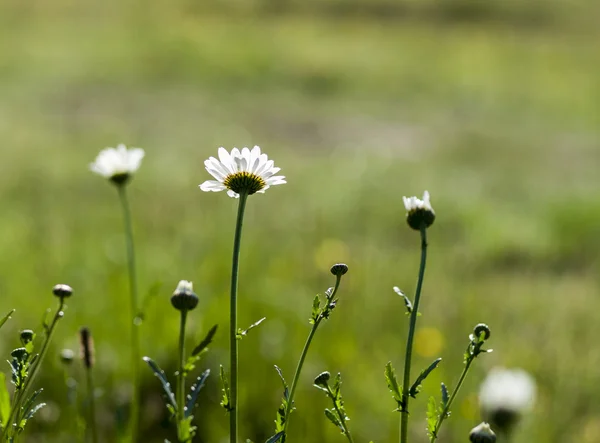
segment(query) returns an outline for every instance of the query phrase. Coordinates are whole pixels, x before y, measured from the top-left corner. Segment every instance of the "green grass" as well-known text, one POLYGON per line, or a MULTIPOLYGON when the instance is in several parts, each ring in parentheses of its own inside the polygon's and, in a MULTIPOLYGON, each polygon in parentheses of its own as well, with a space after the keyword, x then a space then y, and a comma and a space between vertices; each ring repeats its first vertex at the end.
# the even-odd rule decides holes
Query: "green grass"
MULTIPOLYGON (((343 373, 346 406, 356 441, 396 442, 398 418, 382 374, 389 359, 400 369, 408 323, 401 299, 390 290, 395 284, 412 295, 418 264, 418 235, 405 227, 402 197, 430 190, 438 218, 430 233, 430 253, 419 326, 429 345, 419 347, 414 364, 424 366, 439 355, 444 359, 413 406, 412 433, 415 442, 424 441, 426 397, 437 393, 440 380, 453 387, 461 367, 463 350, 472 327, 481 320, 490 323, 494 352, 477 361, 446 427, 444 442, 460 443, 479 420, 475 392, 487 369, 494 365, 520 366, 534 373, 540 387, 536 411, 525 420, 516 442, 595 442, 600 420, 597 336, 600 196, 599 161, 600 46, 595 34, 575 28, 514 26, 509 22, 442 22, 421 18, 379 21, 372 17, 299 14, 263 15, 189 12, 184 6, 141 8, 135 5, 76 8, 65 3, 55 7, 7 7, 0 31, 0 252, 0 294, 4 311, 16 307, 15 317, 3 328, 0 349, 6 355, 17 343, 17 330, 38 325, 43 309, 53 305, 51 285, 64 281, 76 289, 39 383, 50 406, 30 431, 31 440, 64 441, 69 417, 58 352, 64 346, 76 348, 78 327, 88 325, 97 340, 96 384, 103 387, 99 420, 109 442, 127 396, 128 351, 123 345, 128 308, 121 216, 115 190, 86 169, 100 148, 122 142, 147 149, 144 164, 130 187, 142 294, 158 281, 164 285, 149 307, 143 329, 143 349, 172 373, 175 368, 178 316, 167 300, 180 279, 192 279, 201 304, 191 317, 190 342, 197 341, 214 322, 222 326, 205 364, 213 372, 200 409, 200 441, 222 441, 228 422, 219 405, 218 365, 227 361, 228 285, 236 203, 224 195, 202 193, 196 186, 208 177, 202 162, 218 148, 258 144, 281 166, 290 183, 250 199, 242 248, 240 284, 240 326, 266 316, 268 320, 241 342, 241 435, 260 443, 271 432, 282 389, 272 365, 276 363, 290 380, 307 333, 312 297, 334 283, 327 270, 332 263, 344 260, 351 268, 341 285, 339 306, 318 334, 307 360, 290 428, 292 441, 344 441, 322 414, 327 399, 311 386, 313 377, 323 370, 343 373)), ((147 439, 174 436, 164 422, 158 382, 147 370, 143 421, 147 439)))

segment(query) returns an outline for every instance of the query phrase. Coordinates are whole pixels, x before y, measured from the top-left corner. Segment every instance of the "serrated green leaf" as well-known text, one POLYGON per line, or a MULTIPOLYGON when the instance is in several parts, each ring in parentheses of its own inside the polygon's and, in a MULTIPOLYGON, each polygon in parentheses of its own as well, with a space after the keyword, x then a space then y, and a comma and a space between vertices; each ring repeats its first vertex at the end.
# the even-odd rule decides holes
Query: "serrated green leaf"
POLYGON ((317 294, 313 300, 312 312, 311 316, 310 323, 313 324, 317 321, 321 313, 321 309, 320 306, 321 302, 320 300, 320 296, 317 294))
POLYGON ((216 325, 213 325, 204 338, 194 349, 192 352, 192 356, 196 356, 198 355, 206 349, 212 342, 216 333, 218 328, 218 324, 214 324, 216 325))
POLYGON ((191 416, 194 408, 195 408, 198 397, 200 391, 204 386, 205 382, 207 378, 210 374, 210 369, 206 369, 197 379, 195 384, 191 387, 189 395, 187 397, 187 401, 185 414, 184 414, 186 418, 191 416))
POLYGON ((449 398, 449 396, 447 388, 445 384, 443 383, 441 383, 442 405, 442 410, 445 409, 448 404, 449 398))
POLYGON ((402 409, 402 388, 398 384, 397 378, 393 367, 391 362, 388 362, 385 367, 385 376, 388 388, 392 394, 393 398, 397 403, 399 412, 402 409))
POLYGON ((422 371, 413 384, 409 390, 409 395, 414 398, 416 398, 416 395, 420 392, 420 388, 422 383, 433 370, 438 366, 442 359, 443 358, 439 358, 432 362, 429 367, 422 371))
POLYGON ((341 397, 341 386, 342 382, 341 377, 341 373, 338 373, 334 379, 334 383, 332 388, 332 392, 333 394, 336 399, 340 399, 341 397))
POLYGON ((41 393, 44 389, 40 389, 36 391, 23 403, 20 410, 24 411, 24 416, 28 415, 31 410, 34 409, 33 404, 37 398, 41 393))
POLYGON ((411 300, 396 286, 394 286, 393 289, 396 293, 402 297, 404 301, 406 309, 408 314, 412 313, 413 307, 411 300))
POLYGON ((186 442, 190 441, 194 435, 196 428, 191 424, 192 416, 183 419, 179 421, 178 432, 178 438, 180 442, 186 442))
POLYGON ((436 400, 432 395, 429 399, 427 410, 427 432, 430 438, 431 437, 435 436, 435 429, 437 422, 438 418, 438 414, 436 400))
POLYGON ((10 319, 12 315, 15 311, 15 309, 13 309, 7 313, 0 321, 0 328, 10 319))
POLYGON ((6 384, 5 374, 2 372, 0 372, 0 422, 4 425, 6 424, 9 417, 11 408, 10 401, 10 396, 7 389, 6 384))
POLYGON ((265 443, 276 443, 280 441, 284 435, 284 433, 282 432, 278 432, 278 433, 269 438, 265 443))
MULTIPOLYGON (((276 416, 275 423, 276 425, 275 432, 278 433, 284 429, 286 420, 286 411, 288 407, 289 397, 289 388, 281 370, 276 364, 275 368, 282 382, 284 390, 283 395, 282 402, 277 411, 276 416)), ((293 406, 290 413, 294 410, 293 406)))
POLYGON ((170 383, 168 381, 163 370, 149 357, 146 356, 142 358, 149 366, 155 375, 159 380, 168 399, 168 403, 172 406, 175 411, 177 410, 177 406, 176 402, 175 397, 171 389, 170 383))
POLYGON ((46 406, 46 403, 40 403, 35 406, 28 411, 26 417, 25 415, 25 420, 28 420, 32 418, 35 414, 38 411, 45 406, 46 406))
POLYGON ((220 404, 226 411, 231 412, 232 409, 230 401, 230 391, 227 376, 224 370, 223 366, 220 366, 220 377, 222 384, 222 392, 223 396, 220 404))
POLYGON ((265 320, 267 320, 265 316, 254 323, 244 330, 240 329, 238 329, 237 335, 237 339, 240 339, 246 336, 249 331, 258 326, 265 320))
POLYGON ((341 422, 337 416, 330 410, 329 409, 325 409, 325 414, 328 419, 343 432, 344 432, 344 428, 341 422))

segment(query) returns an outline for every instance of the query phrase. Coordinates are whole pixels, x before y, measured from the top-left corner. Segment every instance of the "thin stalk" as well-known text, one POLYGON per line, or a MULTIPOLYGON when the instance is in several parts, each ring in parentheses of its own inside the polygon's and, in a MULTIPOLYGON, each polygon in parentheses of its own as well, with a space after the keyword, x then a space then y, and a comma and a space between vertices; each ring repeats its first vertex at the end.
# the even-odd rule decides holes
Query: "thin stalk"
POLYGON ((92 368, 86 368, 87 384, 88 395, 90 404, 90 415, 89 422, 92 438, 93 443, 98 443, 98 435, 96 423, 95 400, 94 390, 94 386, 92 372, 92 368))
POLYGON ((185 411, 184 407, 185 397, 185 382, 184 375, 185 353, 185 330, 187 315, 187 310, 185 309, 180 310, 181 315, 180 319, 179 346, 179 366, 177 378, 177 419, 178 439, 180 442, 184 442, 181 432, 181 425, 185 417, 185 411))
POLYGON ((408 421, 409 415, 408 408, 409 400, 410 376, 414 335, 415 332, 419 306, 420 302, 422 285, 425 271, 427 252, 426 226, 423 223, 420 228, 421 240, 421 258, 418 278, 413 307, 411 313, 409 331, 407 340, 404 370, 402 400, 402 408, 400 422, 400 443, 408 443, 408 421))
POLYGON ((230 383, 230 400, 231 404, 230 417, 230 443, 237 443, 238 427, 238 370, 237 309, 238 277, 241 240, 244 213, 248 195, 245 191, 239 194, 239 200, 234 241, 232 263, 230 302, 230 383))
POLYGON ((60 298, 59 306, 47 331, 46 337, 34 366, 30 369, 29 374, 22 389, 17 393, 15 395, 14 403, 3 431, 3 440, 5 436, 12 441, 11 434, 14 430, 12 425, 14 420, 19 417, 22 402, 29 392, 32 384, 37 374, 43 360, 47 352, 49 344, 53 335, 56 326, 59 320, 63 318, 64 314, 63 310, 64 304, 64 298, 60 298))
MULTIPOLYGON (((290 389, 290 394, 284 416, 284 426, 283 433, 286 435, 289 419, 293 406, 293 401, 303 365, 314 336, 323 318, 321 315, 315 321, 307 338, 298 363, 290 389)), ((335 286, 330 297, 328 298, 328 302, 334 298, 339 287, 341 279, 341 276, 337 276, 335 286)))
POLYGON ((127 196, 125 183, 117 186, 123 214, 124 226, 126 237, 126 248, 130 294, 130 317, 132 322, 131 327, 131 365, 133 373, 132 381, 133 387, 131 409, 131 414, 129 426, 129 434, 131 443, 136 443, 138 430, 139 419, 140 365, 139 363, 141 358, 139 330, 137 322, 138 310, 137 283, 135 259, 135 253, 130 208, 127 196))
POLYGON ((440 429, 442 424, 447 417, 449 410, 463 383, 474 359, 474 357, 469 357, 462 372, 456 387, 450 397, 447 404, 440 415, 430 438, 430 443, 434 443, 436 441, 440 429))
POLYGON ((335 399, 335 395, 334 395, 329 387, 327 387, 328 391, 333 403, 333 406, 337 413, 339 418, 341 419, 340 422, 344 430, 344 434, 347 438, 349 442, 350 443, 354 443, 349 429, 347 426, 346 422, 343 418, 344 416, 341 412, 336 403, 335 399))

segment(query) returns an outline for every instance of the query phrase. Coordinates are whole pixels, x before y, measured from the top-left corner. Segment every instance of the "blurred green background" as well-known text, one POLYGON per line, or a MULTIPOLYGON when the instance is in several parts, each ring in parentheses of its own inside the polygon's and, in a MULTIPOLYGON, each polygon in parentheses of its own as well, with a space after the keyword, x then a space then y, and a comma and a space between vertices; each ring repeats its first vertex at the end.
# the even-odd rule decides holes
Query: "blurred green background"
MULTIPOLYGON (((514 442, 596 443, 600 434, 599 260, 600 238, 600 32, 597 28, 598 5, 590 1, 404 0, 278 0, 117 2, 4 0, 0 5, 0 292, 3 312, 16 307, 14 318, 3 328, 0 349, 4 356, 17 344, 18 330, 39 325, 44 308, 55 305, 50 290, 59 281, 76 289, 38 383, 48 404, 29 430, 27 442, 68 442, 74 425, 58 353, 64 347, 77 348, 78 327, 88 325, 96 339, 102 441, 113 442, 129 396, 128 298, 121 216, 115 189, 87 168, 100 149, 121 143, 146 149, 146 159, 129 188, 133 209, 142 295, 158 282, 163 285, 149 306, 143 328, 143 350, 172 374, 175 368, 178 315, 168 300, 179 279, 193 280, 201 301, 189 328, 190 347, 216 322, 222 327, 202 366, 214 371, 198 409, 199 442, 226 442, 228 420, 219 405, 218 365, 227 363, 228 285, 236 202, 223 194, 202 193, 196 185, 209 178, 202 163, 220 147, 261 145, 290 183, 250 198, 242 247, 240 326, 267 317, 241 344, 241 435, 259 443, 271 435, 282 388, 272 365, 279 365, 290 382, 306 334, 312 297, 334 283, 328 267, 341 260, 351 267, 342 284, 339 306, 319 332, 307 360, 290 428, 290 442, 341 442, 345 440, 322 415, 328 399, 310 385, 320 371, 342 372, 346 404, 356 442, 397 442, 398 417, 384 381, 383 367, 390 360, 401 369, 408 321, 393 285, 412 295, 418 266, 419 236, 405 225, 402 196, 430 191, 438 219, 430 231, 430 252, 416 345, 415 371, 440 355, 444 360, 412 407, 412 442, 426 442, 424 415, 428 395, 437 395, 440 381, 455 386, 470 331, 480 320, 490 323, 494 353, 478 359, 439 442, 465 443, 469 429, 480 421, 476 392, 487 370, 496 365, 525 367, 538 381, 538 398, 534 412, 524 419, 514 442)), ((144 368, 143 440, 153 442, 175 435, 166 422, 158 381, 144 368)), ((77 364, 68 372, 83 379, 77 364)))

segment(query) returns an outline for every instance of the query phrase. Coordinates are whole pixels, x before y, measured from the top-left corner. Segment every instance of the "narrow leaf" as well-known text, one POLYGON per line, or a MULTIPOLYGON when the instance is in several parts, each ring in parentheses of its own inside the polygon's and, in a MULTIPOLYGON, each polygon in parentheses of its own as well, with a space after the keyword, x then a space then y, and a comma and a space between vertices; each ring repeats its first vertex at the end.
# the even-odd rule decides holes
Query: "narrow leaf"
POLYGON ((211 344, 216 333, 218 328, 218 324, 215 324, 208 332, 204 339, 196 346, 192 352, 192 356, 196 356, 198 355, 203 351, 211 344))
POLYGON ((393 289, 395 292, 403 298, 408 314, 412 313, 413 307, 411 300, 396 286, 394 286, 393 289))
POLYGON ((265 443, 276 443, 280 441, 284 435, 284 433, 282 432, 278 432, 278 433, 269 438, 265 443))
POLYGON ((312 308, 311 319, 309 320, 310 324, 314 324, 318 319, 321 312, 320 303, 321 303, 319 295, 317 294, 313 300, 313 304, 312 308))
POLYGON ((441 383, 442 403, 442 409, 444 409, 447 407, 449 399, 449 395, 448 390, 445 384, 443 383, 441 383))
POLYGON ((10 403, 10 396, 6 387, 5 373, 0 372, 0 421, 2 424, 6 424, 9 416, 11 408, 10 403))
POLYGON ((432 396, 429 400, 427 410, 427 432, 430 437, 435 437, 435 428, 437 423, 438 417, 436 402, 435 398, 432 396))
POLYGON ((185 415, 186 418, 192 414, 193 410, 196 405, 197 399, 200 391, 204 386, 205 382, 207 378, 210 374, 210 369, 205 370, 197 379, 195 384, 191 387, 189 395, 187 397, 187 401, 185 415))
POLYGON ((237 337, 238 335, 238 339, 245 337, 250 330, 258 326, 265 320, 266 320, 266 317, 264 317, 252 324, 246 329, 245 330, 239 329, 238 332, 237 337))
POLYGON ((416 398, 416 395, 420 392, 420 388, 422 383, 433 370, 438 366, 442 359, 439 358, 432 362, 429 367, 422 371, 413 384, 410 388, 409 393, 410 397, 416 398))
POLYGON ((325 409, 325 414, 328 419, 344 433, 344 429, 342 424, 338 417, 331 411, 329 409, 325 409))
POLYGON ((15 309, 13 309, 5 315, 0 321, 0 328, 10 319, 12 315, 15 311, 15 309))
POLYGON ((220 366, 220 376, 222 384, 222 391, 223 395, 222 400, 220 404, 226 411, 231 412, 232 409, 230 401, 230 391, 227 376, 224 370, 223 366, 220 366))
POLYGON ((160 381, 169 402, 176 411, 177 408, 175 397, 171 389, 170 383, 168 381, 163 370, 149 357, 146 356, 142 358, 148 364, 155 375, 160 381))
POLYGON ((37 411, 38 411, 45 406, 46 406, 46 403, 40 403, 35 406, 30 410, 29 411, 25 417, 25 420, 28 420, 32 418, 37 411))
POLYGON ((393 367, 391 362, 387 362, 385 369, 385 376, 388 388, 391 392, 394 399, 398 404, 399 410, 401 410, 402 404, 402 390, 398 384, 397 378, 395 373, 395 369, 393 367))
POLYGON ((25 401, 25 402, 21 408, 21 410, 25 411, 25 414, 28 414, 33 409, 33 404, 37 398, 41 393, 44 389, 40 389, 36 391, 25 401))

